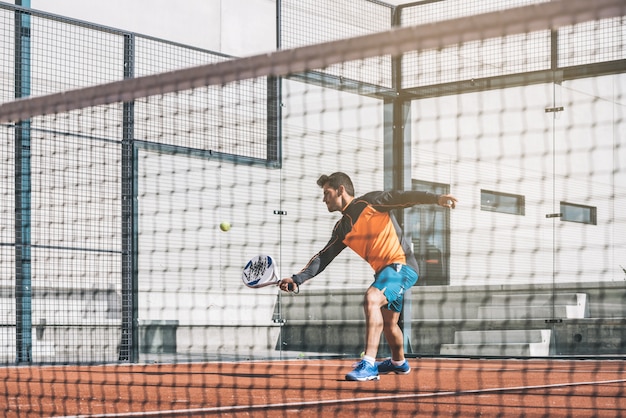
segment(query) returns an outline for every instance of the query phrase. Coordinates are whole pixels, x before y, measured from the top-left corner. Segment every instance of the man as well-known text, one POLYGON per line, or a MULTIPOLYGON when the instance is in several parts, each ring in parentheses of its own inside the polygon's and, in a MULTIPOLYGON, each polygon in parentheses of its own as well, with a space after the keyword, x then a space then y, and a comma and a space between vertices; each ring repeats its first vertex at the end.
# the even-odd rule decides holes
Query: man
POLYGON ((343 215, 334 227, 331 238, 325 247, 311 259, 305 268, 290 278, 284 278, 278 284, 281 290, 287 291, 295 285, 299 285, 321 273, 344 248, 349 247, 368 262, 375 272, 375 280, 366 292, 364 299, 364 309, 366 321, 366 345, 363 358, 356 366, 354 370, 346 375, 346 380, 358 381, 379 380, 379 375, 393 372, 397 374, 408 374, 411 368, 405 358, 402 331, 398 323, 402 309, 404 292, 415 284, 418 278, 418 266, 409 244, 405 238, 391 210, 407 208, 419 204, 436 204, 453 209, 458 199, 451 195, 439 195, 416 191, 370 192, 358 198, 354 198, 354 188, 350 177, 341 171, 328 175, 322 175, 316 182, 323 190, 323 200, 330 212, 341 211, 343 215), (376 364, 376 359, 381 333, 384 333, 392 354, 392 358, 376 364))

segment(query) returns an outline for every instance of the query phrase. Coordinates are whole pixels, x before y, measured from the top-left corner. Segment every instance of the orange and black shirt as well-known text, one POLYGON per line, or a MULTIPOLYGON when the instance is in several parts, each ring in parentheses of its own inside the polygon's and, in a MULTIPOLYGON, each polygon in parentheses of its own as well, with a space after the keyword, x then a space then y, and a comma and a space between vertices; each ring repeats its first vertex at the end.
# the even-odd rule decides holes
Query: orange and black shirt
POLYGON ((396 263, 408 265, 418 272, 418 266, 409 243, 396 220, 392 210, 406 208, 420 204, 430 204, 437 203, 438 195, 419 191, 377 191, 368 193, 355 199, 342 211, 343 215, 334 227, 331 238, 325 247, 311 259, 304 269, 292 276, 296 283, 301 284, 321 273, 340 252, 347 247, 351 249, 368 262, 375 272, 379 272, 388 265, 396 263))

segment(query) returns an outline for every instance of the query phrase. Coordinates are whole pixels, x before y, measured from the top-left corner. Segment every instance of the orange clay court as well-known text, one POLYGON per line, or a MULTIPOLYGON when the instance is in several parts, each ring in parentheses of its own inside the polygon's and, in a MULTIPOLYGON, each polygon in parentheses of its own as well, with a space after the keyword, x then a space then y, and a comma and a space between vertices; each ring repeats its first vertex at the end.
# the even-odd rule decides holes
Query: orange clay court
POLYGON ((71 366, 30 366, 1 368, 0 415, 8 417, 73 416, 125 417, 206 416, 237 417, 343 417, 496 416, 578 416, 615 417, 626 415, 626 377, 623 360, 503 360, 409 359, 413 371, 408 375, 382 375, 380 381, 350 382, 344 380, 344 374, 351 370, 353 360, 299 360, 277 361, 71 366))

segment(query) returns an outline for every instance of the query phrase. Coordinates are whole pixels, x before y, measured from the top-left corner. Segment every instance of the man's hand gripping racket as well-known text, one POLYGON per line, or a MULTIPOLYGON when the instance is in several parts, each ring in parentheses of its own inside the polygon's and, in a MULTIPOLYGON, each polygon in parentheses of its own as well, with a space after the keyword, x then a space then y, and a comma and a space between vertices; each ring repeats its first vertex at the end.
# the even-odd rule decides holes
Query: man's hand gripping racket
POLYGON ((299 286, 290 279, 286 279, 282 280, 279 278, 276 264, 273 258, 267 255, 258 255, 251 259, 244 268, 242 274, 242 281, 247 287, 254 288, 259 288, 274 285, 279 285, 282 290, 292 292, 296 294, 299 293, 299 286))

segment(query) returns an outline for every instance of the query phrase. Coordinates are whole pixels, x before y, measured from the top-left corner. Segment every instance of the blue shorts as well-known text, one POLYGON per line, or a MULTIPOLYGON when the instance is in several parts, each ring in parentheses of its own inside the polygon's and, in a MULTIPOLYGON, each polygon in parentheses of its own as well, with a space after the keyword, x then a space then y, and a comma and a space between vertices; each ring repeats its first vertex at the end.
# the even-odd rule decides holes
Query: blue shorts
POLYGON ((418 281, 418 275, 411 267, 401 264, 391 264, 383 269, 375 275, 375 281, 371 286, 381 290, 384 294, 388 302, 387 309, 397 312, 402 312, 404 295, 405 291, 411 288, 418 281))

